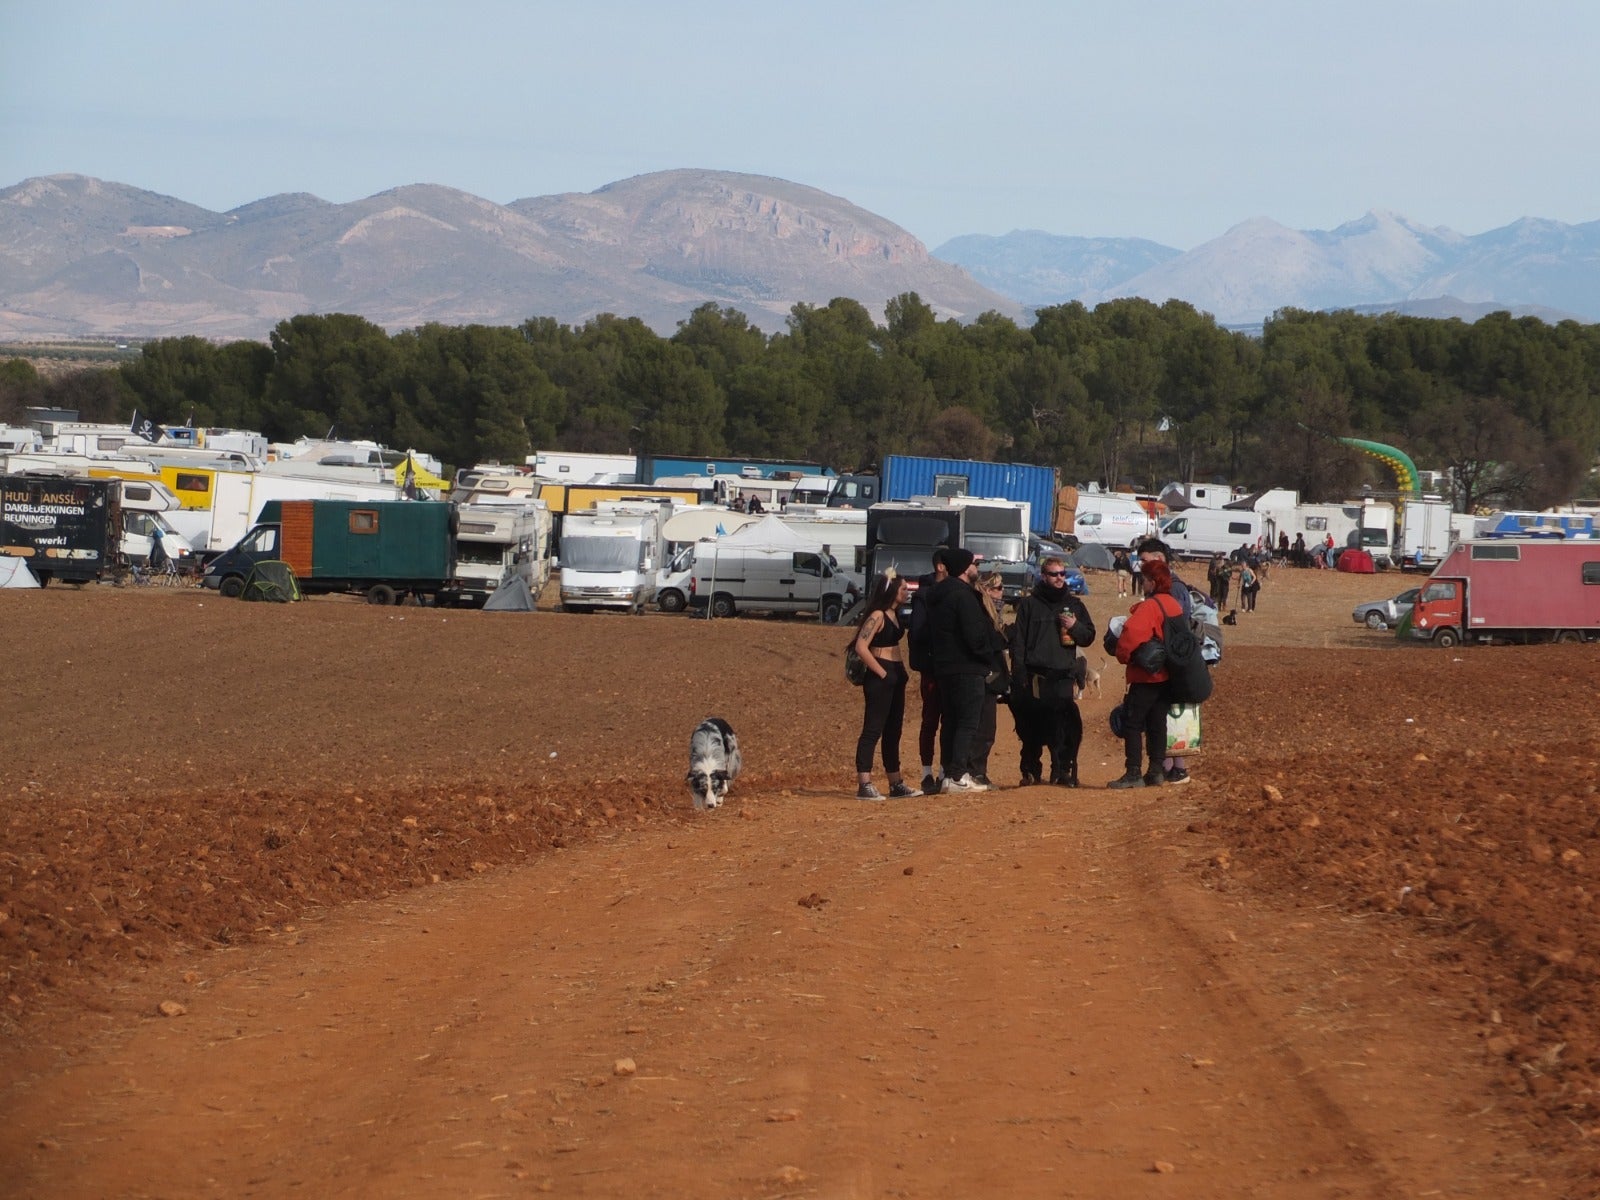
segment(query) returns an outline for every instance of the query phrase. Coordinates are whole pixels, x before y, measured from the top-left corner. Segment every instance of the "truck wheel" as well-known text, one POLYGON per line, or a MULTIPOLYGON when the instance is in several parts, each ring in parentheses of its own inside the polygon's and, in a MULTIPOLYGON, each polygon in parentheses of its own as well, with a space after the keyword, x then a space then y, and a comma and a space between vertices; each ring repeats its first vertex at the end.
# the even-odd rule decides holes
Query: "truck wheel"
POLYGON ((231 575, 223 579, 219 587, 219 592, 221 596, 229 598, 237 598, 242 595, 244 588, 244 578, 236 575, 231 575))
POLYGON ((732 597, 726 594, 718 594, 711 600, 710 609, 712 616, 719 618, 726 618, 735 616, 737 612, 736 606, 732 597))
POLYGON ((366 599, 369 604, 380 606, 387 606, 394 605, 397 600, 395 589, 385 584, 375 584, 366 592, 366 599))
POLYGON ((1375 630, 1382 630, 1387 628, 1387 624, 1382 614, 1378 612, 1374 611, 1368 613, 1364 620, 1365 625, 1370 629, 1375 630))
POLYGON ((1434 643, 1441 648, 1452 648, 1459 643, 1459 636, 1455 630, 1448 628, 1438 630, 1434 637, 1434 643))
POLYGON ((822 603, 820 611, 820 621, 826 625, 835 625, 839 623, 842 613, 842 605, 837 597, 827 597, 822 603))
POLYGON ((675 589, 667 589, 661 593, 657 601, 660 611, 667 613, 677 613, 683 611, 686 606, 686 599, 682 593, 675 589))
POLYGON ((1577 643, 1582 641, 1582 636, 1577 630, 1562 630, 1557 633, 1554 639, 1555 643, 1577 643))

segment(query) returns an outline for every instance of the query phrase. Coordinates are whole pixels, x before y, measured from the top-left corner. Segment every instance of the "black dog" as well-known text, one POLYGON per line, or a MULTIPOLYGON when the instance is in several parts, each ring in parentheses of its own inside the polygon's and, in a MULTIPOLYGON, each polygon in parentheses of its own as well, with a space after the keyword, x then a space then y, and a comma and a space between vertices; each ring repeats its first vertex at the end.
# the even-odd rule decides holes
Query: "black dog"
POLYGON ((1237 609, 1230 609, 1228 613, 1222 618, 1222 625, 1237 626, 1237 609))

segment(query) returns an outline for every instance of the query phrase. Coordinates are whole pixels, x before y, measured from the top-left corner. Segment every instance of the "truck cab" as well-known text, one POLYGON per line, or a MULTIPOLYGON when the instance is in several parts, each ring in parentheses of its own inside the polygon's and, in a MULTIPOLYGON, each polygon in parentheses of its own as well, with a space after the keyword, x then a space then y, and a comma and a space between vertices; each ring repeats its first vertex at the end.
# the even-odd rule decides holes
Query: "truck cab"
POLYGON ((1419 591, 1411 613, 1411 631, 1414 638, 1429 640, 1445 649, 1460 643, 1466 625, 1464 601, 1465 597, 1465 580, 1450 578, 1435 578, 1428 581, 1419 591))

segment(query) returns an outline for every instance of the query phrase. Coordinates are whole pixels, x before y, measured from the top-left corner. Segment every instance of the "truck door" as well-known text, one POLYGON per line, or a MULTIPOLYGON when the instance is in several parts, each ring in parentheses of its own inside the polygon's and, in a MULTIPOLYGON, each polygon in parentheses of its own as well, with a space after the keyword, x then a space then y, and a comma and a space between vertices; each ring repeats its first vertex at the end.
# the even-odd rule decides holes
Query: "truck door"
POLYGON ((1420 636, 1432 637, 1436 631, 1447 628, 1465 630, 1464 609, 1464 581, 1453 579, 1437 579, 1431 581, 1419 592, 1412 615, 1413 630, 1420 636))

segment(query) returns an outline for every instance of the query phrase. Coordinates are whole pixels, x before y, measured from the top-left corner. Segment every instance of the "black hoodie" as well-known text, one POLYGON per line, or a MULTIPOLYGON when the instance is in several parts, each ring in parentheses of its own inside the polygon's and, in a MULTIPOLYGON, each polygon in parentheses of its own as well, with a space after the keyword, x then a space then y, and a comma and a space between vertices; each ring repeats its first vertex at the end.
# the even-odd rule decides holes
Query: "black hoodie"
POLYGON ((976 590, 963 577, 953 576, 934 586, 928 593, 928 656, 934 675, 976 674, 981 677, 987 676, 993 668, 991 637, 994 627, 976 590))
POLYGON ((1095 627, 1086 606, 1064 587, 1053 588, 1041 580, 1030 595, 1019 602, 1010 635, 1013 681, 1013 688, 1021 694, 1030 691, 1030 677, 1037 675, 1061 679, 1072 671, 1078 648, 1092 644, 1095 638, 1095 627), (1059 632, 1058 615, 1064 611, 1072 613, 1077 620, 1070 632, 1071 645, 1062 646, 1059 632))

